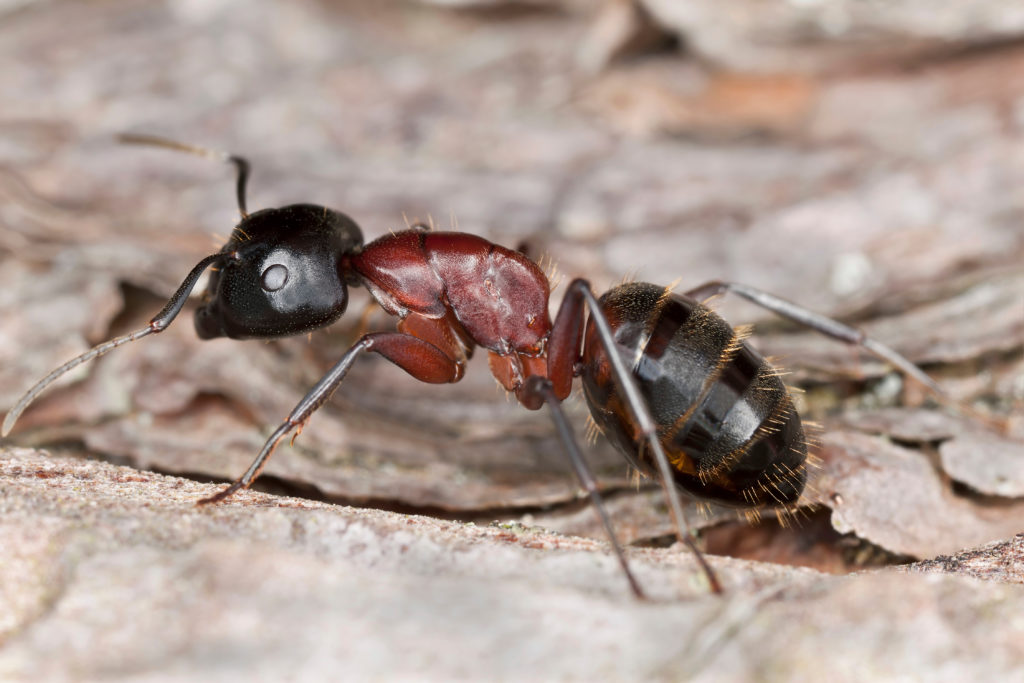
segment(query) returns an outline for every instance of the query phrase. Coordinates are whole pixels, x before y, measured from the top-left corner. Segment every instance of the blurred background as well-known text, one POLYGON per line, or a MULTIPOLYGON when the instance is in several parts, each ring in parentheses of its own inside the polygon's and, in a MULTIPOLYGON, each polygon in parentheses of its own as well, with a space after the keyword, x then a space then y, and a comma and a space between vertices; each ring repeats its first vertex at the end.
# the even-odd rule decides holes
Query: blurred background
MULTIPOLYGON (((253 162, 249 209, 303 201, 327 205, 352 215, 370 240, 418 219, 470 232, 553 261, 562 277, 585 275, 599 291, 627 277, 690 288, 712 279, 742 281, 858 325, 922 365, 959 399, 1011 419, 1011 434, 1021 438, 1024 366, 1024 7, 1005 2, 713 1, 630 0, 442 1, 97 0, 93 2, 2 0, 0 15, 0 408, 7 409, 38 377, 91 345, 146 323, 197 261, 226 239, 237 219, 232 169, 185 155, 117 144, 117 133, 149 133, 245 155, 253 162)), ((805 413, 824 422, 817 512, 795 533, 723 523, 706 538, 712 552, 775 559, 842 572, 879 554, 887 561, 929 556, 1012 535, 1024 510, 1020 444, 925 403, 928 397, 876 362, 726 298, 716 306, 733 324, 757 322, 757 344, 789 370, 805 413), (916 465, 872 462, 879 433, 907 449, 916 465)), ((366 358, 295 443, 274 456, 260 485, 292 494, 467 520, 513 519, 600 538, 544 414, 530 414, 504 398, 480 357, 458 386, 423 386, 384 362, 366 358)), ((171 329, 84 367, 26 412, 11 440, 207 480, 229 480, 242 473, 270 430, 355 338, 364 295, 331 330, 281 342, 196 341, 188 309, 171 329)), ((634 491, 622 459, 600 442, 590 449, 625 538, 657 543, 669 530, 657 495, 634 491)), ((586 407, 577 399, 569 407, 583 433, 586 407)), ((378 314, 370 322, 381 330, 393 322, 378 314)))

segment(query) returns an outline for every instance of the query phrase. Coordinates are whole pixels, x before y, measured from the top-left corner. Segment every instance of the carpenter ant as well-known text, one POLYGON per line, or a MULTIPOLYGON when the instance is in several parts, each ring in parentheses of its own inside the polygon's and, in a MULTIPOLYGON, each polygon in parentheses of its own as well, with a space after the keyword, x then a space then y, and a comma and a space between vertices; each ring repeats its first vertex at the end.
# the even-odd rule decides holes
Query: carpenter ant
POLYGON ((364 245, 361 229, 348 215, 320 206, 299 204, 247 213, 245 195, 250 166, 245 159, 154 137, 122 135, 123 142, 164 147, 227 161, 237 167, 237 199, 241 220, 223 249, 200 260, 149 326, 101 344, 52 371, 25 394, 6 416, 1 433, 6 436, 31 401, 64 372, 124 344, 164 330, 176 317, 205 269, 213 270, 194 320, 199 338, 266 339, 293 335, 324 327, 345 313, 349 286, 365 286, 383 310, 399 318, 396 331, 364 334, 305 396, 271 435, 244 475, 200 504, 219 503, 254 481, 281 440, 304 424, 338 387, 357 358, 365 352, 376 352, 424 383, 458 382, 475 347, 486 349, 494 377, 528 409, 535 410, 547 405, 576 475, 591 498, 634 595, 642 596, 561 405, 579 375, 594 421, 635 468, 660 476, 679 538, 693 550, 714 593, 722 591, 717 578, 691 538, 678 492, 748 510, 794 505, 806 484, 808 455, 802 423, 777 372, 739 333, 701 301, 728 291, 836 339, 865 348, 944 397, 944 392, 922 371, 898 353, 857 330, 756 289, 735 283, 711 282, 680 295, 664 287, 636 282, 620 285, 598 299, 585 279, 571 281, 553 322, 549 314, 550 283, 541 269, 524 255, 467 233, 412 229, 390 234, 364 245))

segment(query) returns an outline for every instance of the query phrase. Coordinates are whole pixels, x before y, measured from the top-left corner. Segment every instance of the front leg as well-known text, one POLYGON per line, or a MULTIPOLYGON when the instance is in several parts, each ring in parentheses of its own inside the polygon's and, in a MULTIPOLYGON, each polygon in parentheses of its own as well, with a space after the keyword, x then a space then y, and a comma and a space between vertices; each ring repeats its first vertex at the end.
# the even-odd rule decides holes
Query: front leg
POLYGON ((374 352, 380 354, 419 380, 428 383, 448 383, 457 381, 462 376, 462 366, 434 345, 417 337, 397 332, 366 334, 358 340, 313 388, 302 399, 268 439, 255 459, 243 475, 233 483, 211 497, 200 500, 198 504, 202 505, 220 502, 242 489, 248 488, 259 475, 281 440, 298 427, 304 424, 319 407, 329 400, 361 352, 374 352))

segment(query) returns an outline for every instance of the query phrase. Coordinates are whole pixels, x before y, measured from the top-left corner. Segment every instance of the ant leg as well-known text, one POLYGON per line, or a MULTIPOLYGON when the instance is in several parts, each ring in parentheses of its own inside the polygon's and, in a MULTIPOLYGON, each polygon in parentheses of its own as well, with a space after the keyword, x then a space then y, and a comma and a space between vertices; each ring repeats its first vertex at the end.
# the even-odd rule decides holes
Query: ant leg
POLYGON ((587 492, 601 520, 617 558, 635 596, 640 599, 646 599, 628 564, 622 547, 618 540, 609 516, 601 498, 593 472, 587 464, 580 451, 574 434, 561 406, 561 402, 555 394, 550 380, 534 375, 527 379, 524 388, 527 393, 540 396, 550 408, 552 417, 574 470, 581 484, 587 492))
POLYGON ((862 331, 812 311, 786 300, 755 288, 732 282, 713 281, 684 293, 688 297, 701 301, 726 292, 732 292, 776 314, 808 327, 827 336, 852 345, 860 346, 873 355, 891 364, 923 385, 945 402, 955 403, 937 383, 913 363, 890 347, 869 337, 862 331))
POLYGON ((122 345, 166 329, 180 312, 202 273, 211 265, 223 257, 219 254, 214 254, 202 259, 189 273, 159 313, 145 327, 102 343, 56 368, 29 389, 7 414, 0 429, 0 436, 5 436, 10 432, 20 416, 36 397, 52 383, 67 372, 81 364, 103 355, 122 345))
POLYGON ((118 139, 120 143, 159 147, 183 152, 213 160, 234 164, 238 172, 236 191, 238 206, 242 218, 247 218, 248 214, 246 206, 246 185, 252 167, 246 158, 202 147, 187 144, 157 136, 138 134, 119 134, 118 139))
POLYGON ((549 374, 556 395, 563 399, 570 392, 560 393, 560 388, 571 386, 572 367, 579 357, 583 326, 582 306, 585 301, 620 388, 657 465, 660 479, 676 529, 677 536, 695 555, 713 593, 722 593, 722 587, 706 559, 694 542, 684 513, 679 491, 673 483, 672 469, 658 436, 656 425, 631 373, 627 368, 619 352, 610 326, 587 280, 577 278, 570 283, 557 315, 549 343, 549 374))
POLYGON ((210 497, 197 501, 201 505, 220 502, 242 489, 248 488, 258 476, 281 440, 291 432, 305 423, 317 409, 327 402, 347 374, 357 357, 363 352, 372 351, 380 354, 421 381, 432 383, 445 383, 456 381, 461 375, 461 367, 436 346, 411 335, 394 332, 368 334, 360 338, 299 402, 286 419, 275 429, 245 473, 229 486, 210 497))
POLYGON ((686 292, 685 296, 701 301, 726 292, 732 292, 782 317, 789 319, 832 338, 864 349, 876 357, 890 364, 931 391, 941 402, 951 406, 963 414, 1005 433, 1009 425, 1003 420, 982 414, 965 404, 954 399, 929 376, 915 364, 892 348, 868 336, 860 330, 753 287, 733 282, 712 281, 686 292))

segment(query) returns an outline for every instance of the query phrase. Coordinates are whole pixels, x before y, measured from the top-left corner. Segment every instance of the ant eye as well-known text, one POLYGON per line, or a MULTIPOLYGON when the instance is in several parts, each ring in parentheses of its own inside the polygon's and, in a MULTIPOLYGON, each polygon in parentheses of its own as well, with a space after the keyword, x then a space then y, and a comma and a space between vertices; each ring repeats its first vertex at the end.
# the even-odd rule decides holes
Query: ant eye
POLYGON ((282 288, 286 284, 288 277, 288 270, 284 265, 276 264, 267 268, 263 273, 261 277, 261 284, 263 289, 267 291, 276 291, 282 288))

